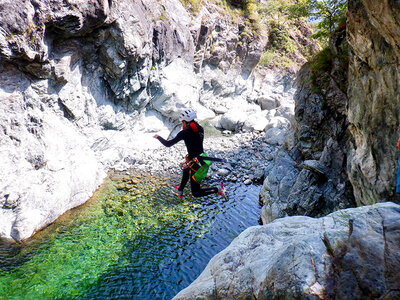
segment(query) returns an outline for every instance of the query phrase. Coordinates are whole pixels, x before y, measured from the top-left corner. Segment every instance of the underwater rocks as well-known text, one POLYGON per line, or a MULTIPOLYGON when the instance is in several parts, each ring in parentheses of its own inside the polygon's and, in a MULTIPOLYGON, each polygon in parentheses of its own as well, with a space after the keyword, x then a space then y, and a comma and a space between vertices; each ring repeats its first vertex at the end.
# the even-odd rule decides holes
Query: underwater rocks
POLYGON ((316 219, 304 216, 288 217, 276 220, 268 225, 250 227, 242 233, 224 250, 212 258, 204 271, 192 284, 174 297, 175 300, 192 299, 275 299, 279 298, 292 299, 369 299, 385 298, 390 299, 399 298, 400 278, 399 272, 400 266, 400 244, 399 240, 400 230, 400 206, 389 202, 368 206, 338 211, 322 218, 316 219))

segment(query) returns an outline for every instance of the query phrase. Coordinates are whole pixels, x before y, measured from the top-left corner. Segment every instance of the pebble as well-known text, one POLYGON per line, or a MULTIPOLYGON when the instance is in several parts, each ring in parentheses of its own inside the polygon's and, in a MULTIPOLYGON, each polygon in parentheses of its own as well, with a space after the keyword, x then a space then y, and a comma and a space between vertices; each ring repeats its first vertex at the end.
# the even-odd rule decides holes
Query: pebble
POLYGON ((217 173, 219 176, 225 176, 229 174, 231 172, 227 169, 219 169, 217 173))

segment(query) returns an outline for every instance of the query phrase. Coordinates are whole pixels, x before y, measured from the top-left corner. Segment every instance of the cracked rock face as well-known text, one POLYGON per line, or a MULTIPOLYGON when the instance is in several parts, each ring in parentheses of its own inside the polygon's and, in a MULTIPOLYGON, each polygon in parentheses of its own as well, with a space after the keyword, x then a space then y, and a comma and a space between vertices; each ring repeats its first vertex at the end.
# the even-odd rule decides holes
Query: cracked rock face
POLYGON ((399 66, 400 48, 400 25, 398 21, 400 10, 398 1, 382 1, 376 2, 368 0, 361 1, 349 1, 347 37, 351 48, 348 96, 349 100, 348 109, 348 118, 353 141, 348 152, 348 165, 347 169, 357 202, 361 204, 368 204, 393 199, 396 179, 397 158, 399 153, 395 146, 400 133, 399 126, 399 113, 398 106, 400 102, 399 86, 400 86, 399 66))
POLYGON ((264 224, 268 223, 277 218, 296 215, 304 215, 314 217, 324 216, 332 211, 356 206, 351 185, 346 172, 346 146, 349 135, 346 108, 348 101, 346 94, 347 86, 347 68, 342 67, 348 64, 347 58, 348 46, 346 39, 346 27, 336 30, 331 37, 329 50, 334 58, 328 67, 312 70, 312 64, 305 64, 298 73, 297 78, 298 83, 295 98, 295 147, 288 152, 282 150, 275 155, 273 164, 269 166, 265 173, 265 179, 260 195, 260 201, 263 205, 261 217, 264 224))
POLYGON ((343 210, 318 219, 301 216, 279 219, 267 225, 250 227, 236 238, 229 247, 212 258, 203 273, 187 288, 181 291, 174 299, 260 299, 274 299, 278 298, 293 299, 333 298, 338 299, 372 299, 383 298, 392 299, 400 297, 400 276, 398 271, 400 267, 400 243, 399 239, 400 227, 400 206, 393 203, 381 203, 375 205, 343 210))

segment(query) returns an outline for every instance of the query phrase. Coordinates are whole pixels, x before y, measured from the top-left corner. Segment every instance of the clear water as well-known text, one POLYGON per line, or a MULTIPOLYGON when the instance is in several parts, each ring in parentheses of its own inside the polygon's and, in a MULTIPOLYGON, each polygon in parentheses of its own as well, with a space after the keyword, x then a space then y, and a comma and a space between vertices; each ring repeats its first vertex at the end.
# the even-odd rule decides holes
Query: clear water
POLYGON ((197 278, 212 257, 226 247, 239 234, 249 226, 257 225, 260 213, 258 198, 260 187, 232 183, 227 185, 229 200, 216 196, 193 198, 187 190, 184 198, 176 198, 170 194, 171 180, 141 175, 139 176, 118 177, 104 185, 88 203, 63 215, 58 221, 36 235, 22 245, 12 244, 5 241, 0 241, 0 299, 170 299, 197 278))

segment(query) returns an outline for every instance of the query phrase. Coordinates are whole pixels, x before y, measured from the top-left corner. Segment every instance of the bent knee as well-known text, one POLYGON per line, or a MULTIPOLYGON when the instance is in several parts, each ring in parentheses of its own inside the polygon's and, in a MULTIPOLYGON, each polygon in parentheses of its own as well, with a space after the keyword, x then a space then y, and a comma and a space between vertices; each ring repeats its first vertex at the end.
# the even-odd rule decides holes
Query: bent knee
POLYGON ((204 195, 199 191, 192 191, 192 195, 195 197, 200 197, 204 195))

